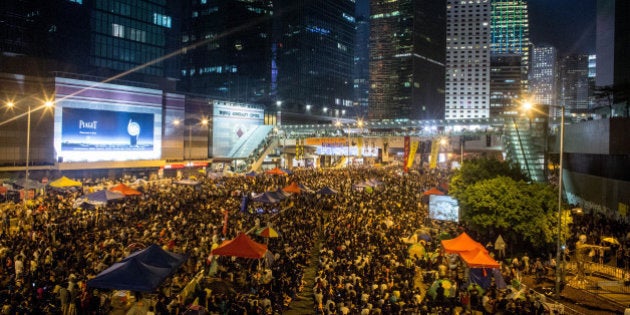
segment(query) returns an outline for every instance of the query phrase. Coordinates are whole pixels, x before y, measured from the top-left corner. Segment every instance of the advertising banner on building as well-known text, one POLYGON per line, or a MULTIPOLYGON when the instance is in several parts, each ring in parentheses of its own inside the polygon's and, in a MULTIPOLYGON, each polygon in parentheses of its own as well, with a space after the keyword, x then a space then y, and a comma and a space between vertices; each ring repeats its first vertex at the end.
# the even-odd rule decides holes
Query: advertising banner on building
POLYGON ((62 113, 61 151, 154 151, 154 115, 149 113, 136 113, 74 108, 65 108, 62 113))
POLYGON ((231 150, 238 145, 239 141, 243 141, 251 137, 257 136, 257 132, 258 127, 263 125, 264 119, 264 110, 255 107, 239 106, 235 104, 219 104, 215 103, 213 109, 213 127, 212 131, 213 137, 213 142, 212 153, 213 157, 228 157, 231 150))

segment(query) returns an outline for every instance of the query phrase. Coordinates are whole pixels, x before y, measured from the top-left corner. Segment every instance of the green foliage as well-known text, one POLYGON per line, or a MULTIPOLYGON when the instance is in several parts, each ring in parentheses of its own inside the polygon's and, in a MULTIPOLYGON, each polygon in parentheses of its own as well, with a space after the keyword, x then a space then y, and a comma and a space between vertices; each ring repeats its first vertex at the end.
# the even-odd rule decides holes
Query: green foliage
POLYGON ((451 180, 449 193, 457 198, 458 198, 457 194, 461 191, 465 190, 465 188, 475 183, 483 180, 490 179, 501 176, 509 177, 516 181, 526 181, 528 180, 527 176, 523 173, 517 165, 506 162, 493 158, 478 158, 480 159, 467 160, 457 172, 456 171, 451 180))
MULTIPOLYGON (((493 159, 480 159, 466 162, 460 170, 452 178, 449 193, 459 200, 462 219, 471 230, 488 239, 493 239, 498 234, 503 235, 511 246, 528 247, 535 249, 541 249, 551 244, 556 240, 557 230, 557 196, 553 187, 545 184, 526 182, 526 176, 517 168, 513 165, 493 159)), ((566 228, 569 218, 563 217, 564 234, 568 232, 566 228)))

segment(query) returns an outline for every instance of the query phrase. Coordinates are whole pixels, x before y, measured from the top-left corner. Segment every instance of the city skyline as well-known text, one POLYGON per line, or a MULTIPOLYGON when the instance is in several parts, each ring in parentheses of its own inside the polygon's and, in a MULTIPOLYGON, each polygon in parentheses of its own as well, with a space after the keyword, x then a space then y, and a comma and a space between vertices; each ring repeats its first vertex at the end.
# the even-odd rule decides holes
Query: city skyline
MULTIPOLYGON (((530 31, 530 38, 533 44, 539 45, 544 44, 551 45, 557 48, 561 55, 582 53, 595 54, 595 42, 596 0, 528 0, 530 31), (554 30, 552 33, 548 30, 554 30)), ((369 0, 358 0, 356 13, 358 16, 363 15, 369 15, 369 0)))

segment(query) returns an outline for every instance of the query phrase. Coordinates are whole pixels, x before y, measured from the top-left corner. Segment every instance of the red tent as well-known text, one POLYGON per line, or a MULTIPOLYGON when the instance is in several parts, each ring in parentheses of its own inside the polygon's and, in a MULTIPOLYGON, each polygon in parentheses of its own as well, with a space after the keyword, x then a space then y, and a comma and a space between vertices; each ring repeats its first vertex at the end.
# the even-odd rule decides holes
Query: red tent
POLYGON ((286 192, 291 193, 295 193, 299 194, 303 191, 302 190, 297 183, 298 182, 292 182, 291 184, 283 188, 283 191, 286 192))
POLYGON ((462 234, 453 239, 447 240, 441 240, 442 247, 443 247, 446 253, 460 253, 470 251, 474 251, 478 249, 486 253, 488 252, 483 245, 473 240, 467 233, 463 232, 462 234))
POLYGON ((270 170, 268 170, 264 173, 268 174, 275 175, 286 175, 287 173, 277 167, 270 170))
POLYGON ((221 245, 211 251, 212 255, 228 256, 232 256, 246 258, 251 258, 258 259, 263 257, 267 251, 267 246, 263 244, 253 241, 250 237, 243 233, 240 233, 237 237, 231 240, 224 241, 221 245))
POLYGON ((489 256, 487 252, 479 248, 471 251, 461 252, 459 254, 461 258, 462 258, 469 268, 499 268, 500 266, 498 262, 489 256))
POLYGON ((143 194, 139 191, 123 184, 121 183, 115 186, 110 189, 112 191, 116 191, 120 192, 124 195, 126 196, 133 195, 139 195, 143 194))
POLYGON ((444 195, 444 193, 435 187, 431 189, 424 192, 423 194, 424 196, 433 195, 444 195))

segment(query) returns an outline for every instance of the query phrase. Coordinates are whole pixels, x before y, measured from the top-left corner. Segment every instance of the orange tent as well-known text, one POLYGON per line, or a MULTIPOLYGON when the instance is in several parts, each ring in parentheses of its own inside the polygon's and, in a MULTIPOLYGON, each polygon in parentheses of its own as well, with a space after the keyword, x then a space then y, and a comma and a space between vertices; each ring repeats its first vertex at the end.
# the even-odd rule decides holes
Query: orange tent
POLYGON ((470 251, 480 250, 487 254, 487 251, 483 245, 473 240, 467 233, 463 232, 463 233, 453 239, 447 240, 441 240, 442 247, 443 247, 446 253, 460 253, 470 251))
POLYGON ((291 184, 283 188, 283 191, 290 193, 296 193, 298 194, 302 192, 302 190, 297 183, 298 182, 292 182, 291 184))
POLYGON ((224 241, 221 245, 211 251, 211 254, 215 255, 224 256, 230 256, 246 258, 251 258, 258 259, 263 257, 267 251, 267 246, 263 244, 253 241, 250 237, 243 233, 239 233, 237 237, 231 240, 224 241))
POLYGON ((431 189, 424 192, 423 194, 424 196, 433 195, 444 195, 444 193, 435 187, 431 189))
POLYGON ((284 175, 288 174, 279 168, 277 167, 270 170, 268 170, 264 173, 268 174, 273 175, 284 175))
POLYGON ((110 189, 112 191, 116 191, 120 192, 126 196, 133 195, 139 195, 143 194, 139 191, 123 184, 121 183, 115 186, 110 189))
POLYGON ((499 268, 500 266, 498 262, 491 257, 489 255, 487 252, 479 248, 471 251, 461 252, 459 254, 461 258, 462 258, 469 268, 499 268))

